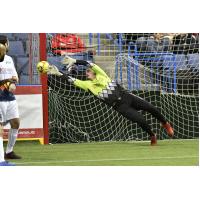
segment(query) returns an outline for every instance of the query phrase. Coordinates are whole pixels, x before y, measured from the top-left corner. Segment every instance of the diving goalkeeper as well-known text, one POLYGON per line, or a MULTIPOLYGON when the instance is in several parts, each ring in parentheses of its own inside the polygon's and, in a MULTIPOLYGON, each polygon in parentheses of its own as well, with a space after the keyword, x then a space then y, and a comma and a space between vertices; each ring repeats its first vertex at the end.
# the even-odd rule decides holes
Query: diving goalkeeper
POLYGON ((138 124, 141 128, 149 134, 151 138, 151 145, 156 145, 157 141, 156 134, 152 130, 150 126, 145 119, 143 115, 137 111, 142 110, 150 113, 157 119, 161 122, 163 128, 165 128, 168 135, 171 137, 175 134, 170 124, 161 113, 160 111, 151 104, 143 99, 135 95, 130 93, 124 89, 115 81, 111 80, 108 76, 98 65, 82 60, 77 60, 72 58, 66 55, 62 61, 62 64, 67 65, 67 69, 69 70, 73 69, 73 65, 83 65, 87 67, 86 72, 86 76, 88 80, 81 80, 60 72, 59 71, 56 66, 49 66, 49 73, 55 75, 62 76, 67 79, 71 83, 72 83, 76 86, 86 91, 91 93, 97 97, 103 100, 106 104, 111 106, 126 118, 131 121, 138 124))

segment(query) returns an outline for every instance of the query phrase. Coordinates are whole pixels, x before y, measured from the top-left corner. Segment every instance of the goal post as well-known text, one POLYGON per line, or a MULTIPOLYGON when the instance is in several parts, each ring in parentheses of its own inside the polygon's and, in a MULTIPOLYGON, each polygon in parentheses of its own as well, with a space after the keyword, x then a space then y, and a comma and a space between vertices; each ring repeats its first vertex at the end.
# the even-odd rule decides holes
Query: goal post
MULTIPOLYGON (((172 124, 175 130, 175 134, 174 138, 179 138, 190 139, 199 137, 199 98, 198 94, 199 90, 197 80, 199 80, 199 74, 198 47, 191 37, 190 43, 186 45, 179 41, 172 44, 163 43, 154 50, 150 38, 148 42, 143 39, 148 37, 148 34, 136 34, 131 38, 134 42, 127 41, 119 34, 73 34, 79 37, 76 41, 80 42, 79 46, 57 47, 57 49, 52 44, 52 39, 57 34, 50 34, 40 33, 40 60, 47 60, 50 64, 54 64, 61 70, 66 71, 61 62, 62 57, 61 52, 63 51, 73 58, 91 61, 96 63, 105 70, 108 75, 120 82, 122 86, 131 92, 145 99, 160 109, 162 113, 172 124), (97 54, 91 52, 91 47, 96 47, 97 54), (134 41, 135 35, 140 36, 134 41)), ((99 99, 88 93, 74 86, 67 81, 52 75, 47 76, 43 75, 41 77, 43 94, 44 134, 45 134, 44 143, 82 142, 105 141, 147 140, 150 137, 136 124, 131 122, 118 113, 99 99)), ((164 139, 168 138, 167 134, 161 127, 159 122, 153 118, 150 114, 138 111, 142 113, 147 121, 152 127, 159 139, 164 139)), ((85 81, 85 69, 82 65, 76 68, 74 76, 85 81)), ((73 42, 76 36, 69 36, 72 37, 62 41, 73 42)))
MULTIPOLYGON (((48 90, 47 79, 47 75, 43 74, 40 75, 42 87, 42 94, 43 116, 43 122, 44 140, 44 144, 49 144, 49 133, 48 128, 49 124, 48 117, 48 90)), ((46 39, 46 33, 40 33, 39 36, 39 40, 40 58, 41 62, 43 60, 47 60, 46 39)))

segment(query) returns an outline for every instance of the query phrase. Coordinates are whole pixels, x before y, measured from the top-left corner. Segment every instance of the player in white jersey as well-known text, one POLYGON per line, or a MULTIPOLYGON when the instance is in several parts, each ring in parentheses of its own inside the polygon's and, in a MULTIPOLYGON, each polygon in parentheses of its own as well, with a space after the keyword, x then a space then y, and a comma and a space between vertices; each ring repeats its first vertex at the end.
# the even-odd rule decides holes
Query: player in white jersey
POLYGON ((15 89, 15 85, 18 81, 18 76, 15 68, 14 63, 11 57, 6 55, 7 50, 8 52, 9 44, 7 38, 7 37, 0 35, 0 43, 1 47, 0 50, 1 54, 0 59, 0 109, 2 114, 3 122, 4 123, 10 123, 11 128, 10 128, 8 136, 8 142, 5 154, 5 159, 20 159, 21 157, 15 154, 13 150, 17 138, 20 122, 18 108, 17 102, 15 97, 13 93, 15 89), (6 51, 4 51, 4 48, 6 48, 6 51))
MULTIPOLYGON (((2 108, 3 108, 3 104, 0 100, 0 166, 12 166, 15 164, 10 163, 6 161, 5 162, 4 156, 3 139, 3 122, 5 121, 4 119, 5 115, 3 114, 4 112, 2 108)), ((6 47, 4 45, 0 44, 0 66, 1 64, 4 59, 6 51, 6 47)), ((2 80, 1 82, 0 80, 1 85, 0 83, 0 97, 1 95, 1 94, 3 90, 2 90, 6 85, 8 83, 3 84, 2 80)))

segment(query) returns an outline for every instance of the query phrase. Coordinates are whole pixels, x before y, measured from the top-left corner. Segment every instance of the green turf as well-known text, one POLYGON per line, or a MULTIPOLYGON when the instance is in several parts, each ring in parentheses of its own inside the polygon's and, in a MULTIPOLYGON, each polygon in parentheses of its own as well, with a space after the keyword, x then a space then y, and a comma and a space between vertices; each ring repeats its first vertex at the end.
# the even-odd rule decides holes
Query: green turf
POLYGON ((70 144, 41 145, 36 142, 18 142, 15 147, 15 152, 24 158, 20 160, 12 160, 18 166, 195 166, 199 165, 199 140, 166 140, 164 141, 158 141, 158 145, 153 147, 149 145, 149 142, 108 142, 92 143, 70 144))

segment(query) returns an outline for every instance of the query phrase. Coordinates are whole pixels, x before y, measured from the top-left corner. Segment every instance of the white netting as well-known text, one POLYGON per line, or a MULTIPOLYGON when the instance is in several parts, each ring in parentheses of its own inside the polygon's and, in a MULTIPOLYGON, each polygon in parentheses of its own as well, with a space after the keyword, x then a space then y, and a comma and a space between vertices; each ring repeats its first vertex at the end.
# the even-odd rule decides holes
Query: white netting
MULTIPOLYGON (((117 73, 118 75, 117 79, 123 80, 124 87, 134 91, 136 93, 143 91, 148 94, 151 103, 160 107, 162 114, 173 124, 175 131, 176 136, 179 138, 191 138, 198 137, 198 123, 199 101, 199 92, 198 88, 199 76, 199 72, 197 62, 196 66, 192 66, 187 63, 183 63, 179 56, 170 55, 151 54, 149 59, 146 59, 148 54, 136 58, 132 53, 130 57, 130 55, 126 54, 118 54, 117 57, 117 64, 116 69, 121 72, 117 73), (148 63, 143 61, 147 60, 148 63)), ((186 54, 180 57, 185 60, 186 54)))
MULTIPOLYGON (((50 137, 53 142, 78 142, 83 141, 120 140, 133 139, 138 136, 132 133, 134 125, 127 120, 111 108, 106 105, 100 100, 96 98, 92 95, 88 93, 78 89, 71 85, 66 81, 62 80, 58 77, 54 76, 49 76, 49 84, 50 88, 49 93, 49 123, 50 137)), ((139 138, 143 138, 142 134, 139 138)))
MULTIPOLYGON (((85 52, 69 52, 69 55, 77 59, 89 60, 94 62, 101 66, 113 79, 117 79, 125 88, 131 91, 135 94, 144 98, 160 109, 163 115, 173 124, 175 131, 175 138, 193 138, 198 137, 199 128, 198 127, 198 82, 199 76, 198 49, 195 41, 194 45, 191 38, 189 44, 181 44, 166 45, 166 43, 162 43, 154 48, 150 48, 146 41, 142 43, 139 39, 129 43, 120 40, 119 34, 109 34, 110 38, 104 34, 79 34, 85 43, 95 46, 97 42, 97 54, 91 56, 86 47, 85 52)), ((148 135, 144 132, 135 124, 129 121, 103 102, 92 95, 70 84, 65 80, 59 77, 53 76, 49 76, 48 80, 49 88, 49 131, 51 142, 70 142, 93 141, 128 140, 136 139, 143 140, 148 139, 148 135)), ((160 124, 149 113, 142 113, 150 124, 160 139, 166 138, 167 136, 163 129, 160 128, 160 124)), ((52 64, 54 64, 62 69, 64 67, 60 64, 61 56, 52 52, 51 42, 49 42, 48 61, 52 64)), ((84 72, 85 68, 79 66, 72 76, 85 80, 84 72)), ((145 38, 139 37, 143 42, 145 38)), ((51 35, 50 41, 54 35, 51 35)))

